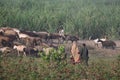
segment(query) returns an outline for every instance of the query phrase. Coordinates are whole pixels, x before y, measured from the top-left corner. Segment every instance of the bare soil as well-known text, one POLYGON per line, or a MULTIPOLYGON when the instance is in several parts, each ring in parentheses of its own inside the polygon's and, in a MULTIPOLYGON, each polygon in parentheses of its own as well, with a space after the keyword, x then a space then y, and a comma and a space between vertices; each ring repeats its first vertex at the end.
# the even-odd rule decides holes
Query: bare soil
MULTIPOLYGON (((97 48, 92 40, 80 40, 79 39, 78 44, 80 47, 82 43, 85 43, 87 47, 88 47, 90 60, 92 61, 97 59, 98 61, 100 59, 107 60, 111 59, 112 60, 117 58, 120 54, 120 40, 116 40, 114 41, 116 44, 116 48, 115 49, 107 48, 109 49, 103 48, 102 49, 102 44, 99 44, 99 48, 98 46, 97 48)), ((66 45, 65 43, 65 47, 68 54, 70 53, 70 49, 72 45, 72 42, 69 41, 69 43, 68 41, 66 45)))

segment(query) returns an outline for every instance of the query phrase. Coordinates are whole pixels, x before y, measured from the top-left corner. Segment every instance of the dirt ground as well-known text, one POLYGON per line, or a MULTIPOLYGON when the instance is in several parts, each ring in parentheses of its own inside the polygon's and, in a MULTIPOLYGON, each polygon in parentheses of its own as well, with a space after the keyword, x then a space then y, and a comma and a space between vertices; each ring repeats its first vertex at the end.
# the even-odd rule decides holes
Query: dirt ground
MULTIPOLYGON (((91 61, 97 59, 97 60, 100 59, 105 59, 103 60, 107 59, 105 60, 109 59, 107 60, 111 59, 115 59, 119 56, 117 55, 120 55, 120 40, 116 40, 114 41, 116 44, 116 48, 114 50, 110 48, 108 49, 102 48, 102 44, 97 45, 100 47, 97 47, 95 46, 93 41, 91 40, 80 40, 79 39, 78 44, 80 47, 82 43, 85 43, 88 48, 89 52, 89 56, 91 61)), ((72 44, 69 40, 69 43, 68 41, 66 45, 65 43, 65 47, 68 54, 70 53, 70 49, 72 44)))

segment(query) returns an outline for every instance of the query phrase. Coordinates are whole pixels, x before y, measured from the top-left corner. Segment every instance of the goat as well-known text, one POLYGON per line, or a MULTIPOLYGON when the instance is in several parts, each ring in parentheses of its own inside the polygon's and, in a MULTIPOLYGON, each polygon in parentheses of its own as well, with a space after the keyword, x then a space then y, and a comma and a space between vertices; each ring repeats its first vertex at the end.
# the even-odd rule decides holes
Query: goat
POLYGON ((116 43, 110 40, 104 41, 103 41, 99 39, 99 40, 97 41, 102 43, 102 47, 105 48, 109 48, 110 46, 113 50, 116 46, 116 43))
POLYGON ((33 46, 40 45, 42 42, 41 38, 37 37, 27 37, 25 38, 21 38, 21 42, 27 46, 33 46))
POLYGON ((33 47, 39 51, 39 52, 43 52, 43 47, 39 45, 33 47))
POLYGON ((4 33, 4 35, 12 35, 17 36, 17 32, 16 32, 12 29, 7 29, 2 31, 0 31, 4 33))
POLYGON ((17 40, 18 39, 18 35, 17 32, 16 32, 11 28, 2 28, 0 31, 0 35, 6 36, 11 38, 12 39, 17 40))
POLYGON ((0 48, 0 50, 2 53, 6 52, 10 52, 10 48, 8 47, 4 47, 0 48))
POLYGON ((66 38, 58 33, 50 33, 48 37, 48 40, 58 39, 58 43, 60 43, 60 41, 65 39, 66 38))
POLYGON ((26 46, 24 45, 14 45, 13 49, 16 49, 18 53, 18 56, 20 56, 20 52, 23 52, 24 56, 26 56, 26 54, 24 50, 25 50, 26 46))
POLYGON ((34 33, 40 37, 42 39, 46 41, 48 41, 48 39, 49 33, 47 32, 39 32, 33 31, 33 33, 34 33))
POLYGON ((78 41, 80 39, 76 36, 68 35, 66 33, 65 38, 65 40, 68 41, 69 41, 69 40, 73 42, 74 41, 78 41))
POLYGON ((21 30, 14 28, 13 27, 13 31, 15 31, 18 35, 19 39, 24 38, 30 37, 30 36, 26 34, 21 32, 21 30))
POLYGON ((96 47, 100 47, 98 45, 102 43, 98 40, 104 41, 108 40, 105 38, 98 39, 100 38, 98 38, 93 40, 96 47))
POLYGON ((12 47, 13 45, 13 38, 5 36, 0 35, 0 42, 2 46, 7 47, 12 47))
POLYGON ((64 30, 62 28, 59 32, 59 34, 60 36, 64 36, 64 30))
POLYGON ((98 46, 98 44, 102 43, 97 41, 100 40, 98 38, 93 40, 94 42, 94 44, 97 48, 98 46))
POLYGON ((25 31, 21 30, 20 32, 24 34, 26 34, 31 37, 38 37, 40 36, 32 31, 25 31))
POLYGON ((18 33, 19 38, 23 38, 30 37, 29 35, 21 33, 18 33))
POLYGON ((25 53, 29 53, 27 54, 35 56, 37 57, 38 51, 38 49, 31 47, 28 47, 24 48, 25 53))

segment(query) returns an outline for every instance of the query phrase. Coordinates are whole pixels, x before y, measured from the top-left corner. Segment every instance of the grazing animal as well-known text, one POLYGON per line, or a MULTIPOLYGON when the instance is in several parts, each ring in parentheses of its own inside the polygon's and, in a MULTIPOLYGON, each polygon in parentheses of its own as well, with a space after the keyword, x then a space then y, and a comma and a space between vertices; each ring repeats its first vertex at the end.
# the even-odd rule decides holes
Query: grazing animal
POLYGON ((26 46, 24 45, 14 45, 13 49, 16 49, 18 52, 18 56, 20 56, 20 52, 23 52, 24 56, 26 56, 26 54, 24 50, 25 50, 26 46))
POLYGON ((39 32, 33 31, 34 34, 38 35, 38 37, 39 37, 43 40, 48 41, 48 39, 49 33, 47 32, 39 32))
POLYGON ((4 29, 0 31, 1 33, 2 31, 3 35, 8 35, 6 36, 12 35, 18 37, 16 30, 15 32, 12 28, 10 29, 4 29))
POLYGON ((102 43, 97 41, 100 40, 98 38, 93 40, 94 41, 94 45, 97 47, 99 47, 98 44, 102 43))
POLYGON ((59 31, 59 35, 62 36, 64 36, 64 30, 63 29, 59 31))
POLYGON ((70 35, 65 35, 65 40, 68 41, 69 41, 69 40, 73 42, 74 41, 78 41, 80 39, 76 36, 70 35))
POLYGON ((21 38, 21 42, 27 46, 33 46, 40 45, 42 41, 41 38, 37 37, 27 37, 25 38, 21 38))
POLYGON ((32 31, 25 31, 21 30, 20 32, 24 34, 26 34, 31 37, 38 37, 40 36, 32 31))
POLYGON ((13 38, 5 36, 0 35, 0 44, 4 47, 12 47, 13 45, 13 38))
POLYGON ((103 41, 99 39, 99 40, 97 41, 102 43, 102 47, 105 48, 110 48, 115 49, 116 45, 116 43, 115 42, 110 40, 104 41, 103 41))
POLYGON ((58 33, 51 33, 49 34, 47 39, 50 41, 54 39, 57 39, 59 44, 60 42, 60 41, 65 39, 66 38, 58 33))
POLYGON ((10 52, 10 48, 8 47, 4 47, 0 48, 0 50, 2 53, 6 52, 10 52))
POLYGON ((18 34, 19 38, 24 38, 31 37, 29 35, 22 33, 19 32, 18 34))
POLYGON ((108 40, 105 38, 98 39, 100 38, 98 38, 93 40, 96 47, 100 47, 98 45, 102 43, 98 40, 104 41, 108 40))
POLYGON ((39 45, 33 47, 39 51, 39 52, 43 52, 43 47, 39 45))
POLYGON ((36 56, 37 58, 38 50, 35 48, 31 47, 28 47, 24 48, 25 53, 31 55, 32 56, 36 56))

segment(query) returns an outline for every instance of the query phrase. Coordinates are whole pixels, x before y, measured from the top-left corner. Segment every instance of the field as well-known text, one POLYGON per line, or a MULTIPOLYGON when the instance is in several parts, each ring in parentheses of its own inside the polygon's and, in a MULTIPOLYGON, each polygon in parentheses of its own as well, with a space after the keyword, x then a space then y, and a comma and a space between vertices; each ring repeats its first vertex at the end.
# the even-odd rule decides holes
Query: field
POLYGON ((0 27, 10 27, 28 31, 46 31, 50 33, 56 33, 58 28, 63 27, 64 31, 65 29, 65 34, 68 34, 77 36, 81 39, 77 42, 81 46, 82 43, 86 43, 87 46, 89 50, 89 65, 87 68, 85 65, 81 64, 75 64, 77 65, 72 64, 71 60, 70 59, 70 54, 71 42, 66 43, 61 46, 60 46, 58 50, 53 50, 52 55, 46 56, 45 57, 44 53, 39 53, 39 57, 33 57, 29 56, 25 57, 21 56, 17 56, 16 52, 12 52, 8 53, 8 56, 4 56, 4 54, 0 52, 0 80, 120 80, 120 0, 0 0, 0 27), (118 46, 114 49, 116 50, 108 49, 102 49, 100 44, 99 48, 95 47, 95 46, 92 40, 87 40, 90 38, 88 37, 99 38, 104 38, 102 37, 106 36, 111 40, 115 41, 116 45, 118 46), (67 58, 63 58, 63 56, 67 51, 67 58), (64 51, 65 48, 65 53, 64 51))
MULTIPOLYGON (((0 79, 3 80, 15 80, 19 78, 21 80, 27 80, 25 79, 32 80, 59 80, 63 79, 72 80, 119 80, 120 78, 120 55, 120 50, 119 45, 120 47, 119 41, 115 41, 117 44, 118 42, 117 47, 115 50, 109 49, 96 48, 93 43, 93 41, 86 40, 81 40, 78 42, 80 46, 82 42, 86 43, 89 50, 89 66, 87 67, 81 63, 79 64, 74 65, 71 61, 69 55, 68 55, 66 59, 62 59, 58 57, 60 56, 54 57, 56 56, 51 56, 51 58, 45 58, 45 56, 39 57, 38 58, 32 57, 18 57, 16 56, 8 57, 9 56, 5 57, 1 56, 0 59, 1 63, 0 74, 0 79)), ((59 48, 56 53, 54 51, 51 53, 55 55, 57 53, 65 54, 63 48, 59 48)), ((71 42, 68 42, 66 45, 67 48, 69 48, 71 44, 71 42)), ((67 52, 69 52, 68 50, 67 52)))
POLYGON ((118 0, 99 0, 101 1, 95 0, 52 0, 53 1, 49 0, 25 0, 27 1, 22 0, 18 1, 19 0, 0 0, 0 27, 11 26, 9 27, 14 27, 25 30, 40 31, 56 32, 56 29, 60 27, 63 27, 65 31, 66 34, 70 34, 77 35, 81 38, 83 39, 87 39, 91 36, 96 37, 102 37, 106 35, 107 36, 111 39, 120 39, 119 32, 120 34, 120 1, 118 0))

